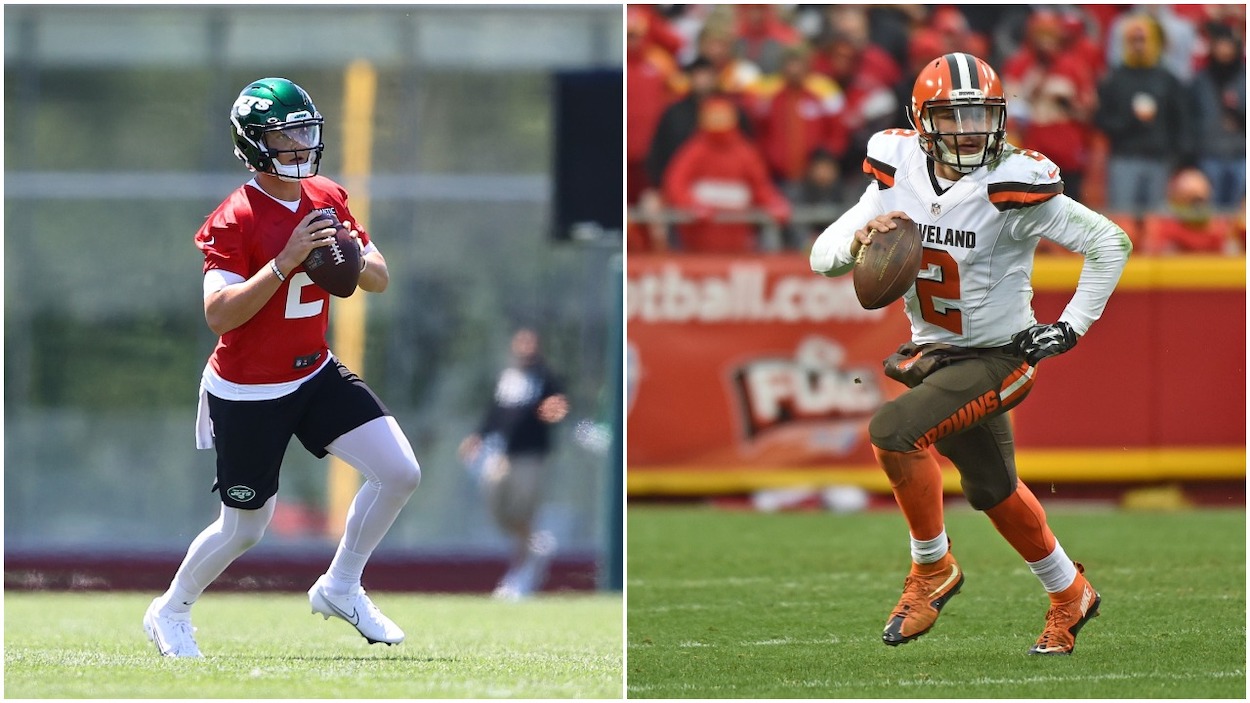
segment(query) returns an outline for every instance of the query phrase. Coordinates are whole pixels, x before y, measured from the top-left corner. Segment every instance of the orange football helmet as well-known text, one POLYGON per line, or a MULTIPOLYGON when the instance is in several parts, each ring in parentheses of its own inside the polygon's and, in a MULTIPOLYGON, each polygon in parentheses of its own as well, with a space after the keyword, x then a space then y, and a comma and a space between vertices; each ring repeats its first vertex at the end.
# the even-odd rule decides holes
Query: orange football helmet
POLYGON ((921 148, 930 158, 964 173, 968 173, 999 158, 1005 146, 1006 101, 1001 81, 994 70, 983 60, 967 53, 949 53, 930 61, 920 72, 914 84, 908 118, 918 132, 921 148))

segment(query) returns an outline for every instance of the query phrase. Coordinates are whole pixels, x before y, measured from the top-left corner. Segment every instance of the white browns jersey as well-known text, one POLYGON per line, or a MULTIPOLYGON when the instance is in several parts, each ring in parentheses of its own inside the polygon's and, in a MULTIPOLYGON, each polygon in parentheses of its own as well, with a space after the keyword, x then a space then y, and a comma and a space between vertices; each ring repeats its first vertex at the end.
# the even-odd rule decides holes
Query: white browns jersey
POLYGON ((905 309, 911 323, 912 341, 919 344, 939 342, 965 347, 996 347, 1008 344, 1014 334, 1037 323, 1031 306, 1033 257, 1041 236, 1086 257, 1076 292, 1060 317, 1082 336, 1100 316, 1133 247, 1124 232, 1109 220, 1064 195, 1058 167, 1040 153, 1007 145, 1001 158, 954 181, 938 181, 912 130, 892 129, 875 134, 868 143, 864 171, 874 178, 859 201, 823 232, 813 246, 810 259, 812 269, 827 276, 843 275, 854 268, 850 248, 855 232, 875 217, 893 211, 904 211, 919 227, 924 247, 921 270, 914 285, 904 295, 905 309))

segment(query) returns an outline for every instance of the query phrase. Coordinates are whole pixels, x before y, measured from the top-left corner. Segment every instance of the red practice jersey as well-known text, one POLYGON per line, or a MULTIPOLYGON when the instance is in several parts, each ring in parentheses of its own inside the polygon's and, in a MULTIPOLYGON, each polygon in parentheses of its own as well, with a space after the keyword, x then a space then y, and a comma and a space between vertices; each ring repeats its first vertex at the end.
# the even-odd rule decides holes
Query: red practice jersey
MULTIPOLYGON (((328 356, 327 333, 330 295, 310 280, 302 265, 293 270, 275 293, 251 319, 222 336, 208 361, 215 372, 227 381, 242 384, 282 383, 300 379, 320 367, 328 356)), ((347 193, 340 185, 327 178, 318 176, 301 181, 301 202, 294 212, 250 183, 237 189, 210 215, 195 236, 195 243, 205 256, 204 271, 218 269, 249 278, 268 266, 270 260, 282 251, 300 220, 314 209, 332 211, 341 222, 350 221, 359 234, 362 247, 370 240, 347 207, 347 193)))

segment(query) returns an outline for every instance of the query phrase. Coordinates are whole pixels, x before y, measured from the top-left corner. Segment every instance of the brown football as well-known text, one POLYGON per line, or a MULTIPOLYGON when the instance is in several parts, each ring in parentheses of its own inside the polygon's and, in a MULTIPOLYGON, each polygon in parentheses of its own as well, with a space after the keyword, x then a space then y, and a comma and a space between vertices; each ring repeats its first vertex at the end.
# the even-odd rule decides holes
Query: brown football
POLYGON ((872 243, 862 249, 853 270, 853 283, 858 300, 864 309, 876 309, 888 305, 901 297, 913 284, 920 269, 923 248, 917 225, 910 220, 895 217, 898 228, 873 234, 872 243))
POLYGON ((361 251, 355 240, 351 237, 348 229, 343 226, 332 213, 322 213, 316 220, 329 220, 335 228, 335 239, 330 243, 313 249, 303 262, 303 266, 309 277, 313 282, 328 292, 338 297, 348 298, 355 290, 359 281, 361 266, 361 251))

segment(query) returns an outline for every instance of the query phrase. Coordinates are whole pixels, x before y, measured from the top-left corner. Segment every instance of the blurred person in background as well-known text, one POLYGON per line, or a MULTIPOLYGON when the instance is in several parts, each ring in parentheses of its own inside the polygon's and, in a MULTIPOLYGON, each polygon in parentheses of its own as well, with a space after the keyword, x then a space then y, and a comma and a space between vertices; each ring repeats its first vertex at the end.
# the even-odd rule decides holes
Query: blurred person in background
POLYGON ((510 347, 510 362, 498 378, 492 400, 476 432, 461 441, 459 456, 477 477, 492 516, 510 542, 509 566, 493 593, 494 598, 513 601, 525 598, 541 589, 549 562, 557 546, 553 534, 536 529, 535 521, 545 496, 549 477, 547 458, 552 448, 551 429, 566 417, 569 407, 560 382, 547 364, 541 352, 539 335, 532 328, 520 328, 513 334, 510 347))
POLYGON ((1043 153, 1062 169, 1065 194, 1080 201, 1092 133, 1092 118, 1097 106, 1097 78, 1093 69, 1080 54, 1071 50, 1078 38, 1068 35, 1072 30, 1057 13, 1049 10, 1038 10, 1031 15, 1027 23, 1024 44, 1004 63, 1002 74, 1005 89, 1012 98, 1012 108, 1007 132, 1014 143, 1043 153))
POLYGON ((750 111, 756 85, 763 75, 760 68, 751 61, 738 55, 736 49, 738 39, 731 7, 727 6, 716 6, 703 25, 697 39, 696 53, 710 63, 717 78, 717 86, 720 92, 736 101, 742 107, 750 111))
POLYGON ((1116 16, 1108 27, 1106 51, 1106 64, 1110 70, 1139 60, 1133 56, 1138 50, 1131 46, 1130 35, 1125 31, 1126 27, 1147 18, 1157 26, 1162 40, 1157 48, 1159 65, 1167 70, 1183 84, 1188 84, 1193 77, 1200 55, 1201 43, 1196 24, 1190 17, 1178 12, 1177 8, 1188 7, 1200 12, 1205 12, 1202 5, 1159 4, 1133 4, 1130 10, 1116 16))
POLYGON ((801 43, 802 37, 779 13, 779 6, 766 4, 743 4, 733 6, 735 10, 736 29, 735 55, 755 64, 763 74, 773 74, 781 71, 787 50, 801 43))
POLYGON ((634 204, 642 191, 655 184, 648 177, 644 162, 656 128, 665 109, 687 91, 687 79, 667 50, 648 41, 648 18, 642 10, 631 7, 627 15, 625 60, 627 88, 626 96, 627 174, 627 201, 634 204))
POLYGON ((325 340, 331 296, 311 281, 301 264, 311 251, 334 240, 334 230, 315 218, 330 211, 353 233, 364 254, 358 286, 366 292, 382 293, 390 282, 385 259, 348 208, 346 190, 318 173, 322 152, 322 119, 307 92, 287 79, 265 78, 245 86, 230 110, 235 155, 256 175, 210 213, 194 240, 204 257, 203 306, 208 326, 221 337, 202 374, 196 433, 198 449, 217 448, 215 489, 223 505, 218 519, 196 536, 166 592, 152 601, 143 618, 145 630, 163 657, 200 657, 189 612, 207 587, 236 559, 261 540, 274 514, 282 458, 293 436, 318 459, 333 453, 361 472, 366 479, 350 506, 342 538, 327 571, 308 590, 312 612, 347 620, 370 643, 398 644, 405 633, 375 606, 360 584, 365 565, 420 482, 421 470, 406 436, 374 392, 331 353, 325 340))
POLYGON ((1007 98, 997 74, 985 61, 964 52, 934 58, 916 77, 909 115, 913 130, 887 130, 871 137, 863 167, 874 179, 860 199, 819 236, 809 256, 812 270, 828 277, 848 274, 875 233, 898 228, 895 216, 915 221, 925 241, 921 273, 903 298, 912 338, 885 362, 886 374, 909 389, 877 410, 868 426, 873 452, 888 478, 908 527, 912 564, 899 601, 888 617, 882 636, 885 645, 898 646, 926 634, 964 583, 964 573, 954 558, 944 522, 942 471, 930 447, 947 457, 959 471, 961 487, 972 508, 983 512, 1037 578, 1050 600, 1043 629, 1029 655, 1070 655, 1078 632, 1098 612, 1101 598, 1084 575, 1084 567, 1069 558, 1049 526, 1041 503, 1017 475, 1012 427, 1007 412, 1028 397, 1040 361, 1071 350, 1100 317, 1133 248, 1124 232, 1107 219, 1064 195, 1060 169, 1044 156, 1006 143, 1007 98), (1031 274, 1036 244, 1044 236, 1086 257, 1076 291, 1057 322, 1039 324, 1032 308, 1031 274))
MULTIPOLYGON (((645 214, 657 219, 663 210, 663 199, 659 191, 666 169, 674 154, 698 129, 700 107, 707 98, 720 94, 716 69, 706 58, 698 57, 685 68, 688 90, 682 98, 668 105, 661 115, 648 148, 645 162, 648 181, 656 187, 647 189, 640 195, 638 204, 645 214)), ((629 237, 630 251, 664 251, 668 249, 669 227, 659 221, 632 225, 629 237)), ((735 103, 739 130, 749 138, 753 131, 747 113, 735 103)))
POLYGON ((848 88, 843 81, 850 76, 849 68, 854 68, 868 83, 891 85, 902 79, 902 71, 898 63, 890 53, 877 44, 872 33, 869 10, 863 5, 828 5, 825 11, 826 27, 817 44, 820 48, 813 57, 813 70, 840 81, 844 90, 848 88))
POLYGON ((1113 212, 1130 213, 1137 217, 1164 205, 1168 175, 1189 160, 1194 152, 1187 92, 1175 75, 1160 64, 1160 52, 1165 39, 1160 25, 1149 16, 1138 14, 1120 23, 1125 45, 1124 63, 1110 70, 1100 85, 1095 124, 1106 135, 1109 145, 1107 172, 1107 209, 1113 212))
MULTIPOLYGON (((625 18, 625 204, 652 216, 660 213, 659 178, 653 178, 646 162, 661 116, 669 105, 688 90, 686 75, 678 68, 670 48, 677 43, 677 38, 662 27, 662 20, 649 5, 630 5, 625 18)), ((630 223, 625 232, 626 248, 632 251, 663 250, 667 248, 665 226, 660 223, 630 223)))
POLYGON ((886 52, 872 43, 869 37, 868 15, 862 6, 831 6, 829 10, 830 36, 813 60, 813 69, 831 78, 840 88, 843 94, 842 108, 835 116, 835 132, 846 137, 831 145, 839 159, 843 173, 856 173, 859 169, 859 159, 855 154, 862 154, 870 136, 880 130, 905 124, 894 86, 902 77, 901 69, 886 52))
POLYGON ((1205 27, 1209 49, 1205 65, 1196 75, 1191 87, 1197 130, 1200 137, 1197 141, 1199 164, 1214 189, 1212 203, 1218 209, 1232 209, 1244 198, 1246 183, 1246 95, 1247 73, 1242 40, 1225 24, 1211 23, 1205 27))
POLYGON ((788 196, 792 194, 804 177, 807 170, 809 156, 814 150, 841 151, 845 150, 845 135, 836 133, 835 129, 840 126, 833 117, 842 109, 842 92, 828 77, 810 71, 810 51, 804 45, 796 45, 786 50, 780 75, 766 81, 757 122, 758 134, 756 141, 765 156, 772 176, 788 196))
MULTIPOLYGON (((708 60, 700 55, 685 68, 688 90, 679 100, 670 104, 663 112, 656 127, 647 153, 646 164, 648 179, 655 184, 661 184, 664 173, 674 154, 698 129, 700 107, 707 98, 722 94, 719 87, 716 67, 708 60)), ((750 139, 754 130, 747 112, 735 103, 739 130, 750 139)))
POLYGON ((667 168, 663 181, 663 196, 667 205, 688 212, 695 220, 676 227, 682 250, 692 253, 746 253, 759 251, 759 227, 751 222, 716 221, 717 216, 746 214, 755 209, 762 209, 777 223, 784 224, 789 219, 790 205, 772 182, 763 157, 757 148, 737 128, 737 112, 733 103, 723 97, 711 97, 701 104, 698 131, 678 151, 667 168))
POLYGON ((943 48, 941 53, 964 52, 977 56, 991 56, 990 41, 982 34, 973 30, 964 13, 959 7, 945 5, 933 8, 925 26, 935 32, 942 42, 943 48))
POLYGON ((1235 255, 1241 253, 1241 246, 1236 238, 1233 219, 1214 213, 1211 184, 1200 169, 1192 168, 1180 170, 1170 181, 1168 188, 1168 211, 1145 218, 1143 249, 1148 254, 1202 253, 1235 255))
MULTIPOLYGON (((816 148, 810 153, 803 178, 788 196, 794 208, 830 206, 844 207, 855 201, 864 187, 856 173, 850 178, 844 178, 837 159, 828 149, 816 148)), ((802 223, 796 222, 789 229, 789 247, 796 250, 809 250, 815 238, 825 227, 818 222, 802 223)))

